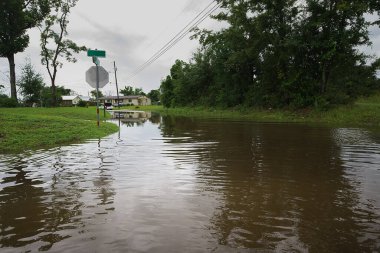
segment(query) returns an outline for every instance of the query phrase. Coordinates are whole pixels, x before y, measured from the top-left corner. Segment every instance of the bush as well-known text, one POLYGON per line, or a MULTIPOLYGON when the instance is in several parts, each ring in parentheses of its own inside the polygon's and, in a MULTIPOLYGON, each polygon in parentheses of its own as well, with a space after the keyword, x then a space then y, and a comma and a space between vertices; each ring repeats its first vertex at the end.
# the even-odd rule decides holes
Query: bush
POLYGON ((9 108, 13 107, 17 107, 18 103, 16 99, 9 98, 8 96, 4 95, 0 95, 0 107, 5 107, 9 108))
POLYGON ((77 105, 77 106, 82 107, 86 107, 87 106, 87 102, 86 102, 82 100, 80 100, 77 105))

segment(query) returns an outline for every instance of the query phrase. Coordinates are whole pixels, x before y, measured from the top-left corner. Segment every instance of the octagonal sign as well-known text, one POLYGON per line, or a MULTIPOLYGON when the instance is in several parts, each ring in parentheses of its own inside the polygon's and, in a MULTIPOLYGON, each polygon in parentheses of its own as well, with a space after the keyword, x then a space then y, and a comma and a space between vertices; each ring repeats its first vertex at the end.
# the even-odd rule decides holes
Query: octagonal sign
MULTIPOLYGON (((96 66, 91 66, 86 72, 86 81, 91 87, 96 88, 96 66)), ((109 81, 109 74, 102 66, 98 66, 99 70, 99 88, 103 88, 109 81)))

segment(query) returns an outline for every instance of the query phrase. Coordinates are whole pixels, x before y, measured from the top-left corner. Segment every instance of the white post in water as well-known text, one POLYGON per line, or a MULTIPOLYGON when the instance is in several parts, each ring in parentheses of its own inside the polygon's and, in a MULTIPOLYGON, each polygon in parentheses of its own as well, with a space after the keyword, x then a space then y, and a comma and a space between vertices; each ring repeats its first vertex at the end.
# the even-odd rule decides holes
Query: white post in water
POLYGON ((96 68, 96 93, 97 109, 97 127, 101 126, 100 125, 100 121, 99 108, 99 61, 97 57, 93 57, 93 59, 97 59, 95 60, 96 68))

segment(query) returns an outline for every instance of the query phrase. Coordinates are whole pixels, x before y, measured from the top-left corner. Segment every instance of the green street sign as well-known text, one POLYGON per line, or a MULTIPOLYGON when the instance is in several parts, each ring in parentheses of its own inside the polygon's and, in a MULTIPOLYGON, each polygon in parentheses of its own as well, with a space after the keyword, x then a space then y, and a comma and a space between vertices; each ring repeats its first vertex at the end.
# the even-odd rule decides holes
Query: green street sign
POLYGON ((100 50, 88 50, 87 52, 87 56, 91 57, 95 57, 104 58, 106 57, 106 51, 100 50))

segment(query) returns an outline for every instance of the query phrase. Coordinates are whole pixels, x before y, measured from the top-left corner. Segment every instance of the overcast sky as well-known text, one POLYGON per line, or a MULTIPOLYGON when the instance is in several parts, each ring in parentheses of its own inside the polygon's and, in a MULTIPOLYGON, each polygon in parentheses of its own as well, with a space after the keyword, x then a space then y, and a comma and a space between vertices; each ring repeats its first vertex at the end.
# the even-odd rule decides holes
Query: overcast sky
MULTIPOLYGON (((129 85, 135 87, 141 87, 146 92, 159 88, 160 81, 168 75, 170 68, 176 59, 189 60, 192 54, 199 45, 197 41, 192 41, 187 36, 152 65, 132 79, 128 79, 129 74, 146 61, 168 42, 201 11, 213 0, 112 0, 105 1, 95 0, 79 0, 77 6, 73 8, 69 18, 70 22, 68 29, 70 39, 74 40, 78 45, 105 50, 107 54, 106 58, 101 60, 101 64, 110 74, 110 83, 102 89, 104 94, 115 94, 116 90, 113 69, 113 61, 117 61, 119 89, 129 85)), ((62 69, 58 72, 56 84, 64 86, 73 90, 82 95, 87 95, 92 88, 85 82, 85 71, 94 64, 84 51, 77 56, 78 63, 65 63, 62 69)), ((45 67, 40 64, 39 30, 35 29, 30 31, 30 45, 23 53, 16 54, 16 70, 19 75, 21 66, 25 63, 25 58, 29 57, 36 70, 42 74, 46 82, 50 87, 50 82, 45 67)), ((9 88, 9 70, 7 58, 0 58, 0 83, 9 88)), ((373 46, 364 50, 380 55, 380 29, 371 29, 373 46)), ((216 29, 221 26, 215 20, 207 19, 199 26, 205 28, 216 29)), ((9 93, 9 89, 5 89, 6 93, 9 93)))
MULTIPOLYGON (((146 92, 159 88, 160 81, 168 75, 170 68, 176 59, 190 60, 192 54, 199 45, 197 41, 190 40, 188 35, 184 38, 152 65, 132 79, 128 79, 131 73, 139 66, 144 63, 168 42, 200 12, 213 1, 211 0, 111 0, 106 1, 92 0, 79 0, 78 4, 73 8, 69 18, 70 22, 68 27, 69 37, 79 45, 84 45, 88 48, 106 50, 107 57, 100 60, 103 67, 110 72, 110 83, 102 89, 104 93, 116 93, 113 64, 116 60, 119 88, 129 85, 135 87, 141 87, 146 92)), ((58 72, 56 84, 62 85, 75 91, 82 95, 87 95, 92 88, 85 82, 85 71, 93 65, 92 60, 84 52, 77 55, 78 63, 65 63, 62 69, 58 72)), ((39 30, 34 29, 29 32, 30 36, 30 45, 24 52, 16 54, 16 71, 20 74, 20 68, 25 62, 25 58, 29 57, 36 70, 42 74, 46 82, 50 86, 49 78, 45 67, 40 64, 39 30)), ((9 66, 6 58, 0 58, 0 83, 9 88, 9 66)), ((214 28, 218 27, 217 21, 206 19, 199 27, 214 28)), ((10 93, 8 88, 5 93, 10 93)))

